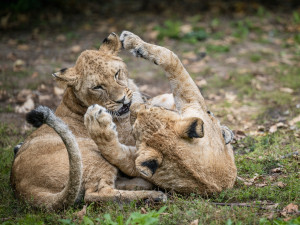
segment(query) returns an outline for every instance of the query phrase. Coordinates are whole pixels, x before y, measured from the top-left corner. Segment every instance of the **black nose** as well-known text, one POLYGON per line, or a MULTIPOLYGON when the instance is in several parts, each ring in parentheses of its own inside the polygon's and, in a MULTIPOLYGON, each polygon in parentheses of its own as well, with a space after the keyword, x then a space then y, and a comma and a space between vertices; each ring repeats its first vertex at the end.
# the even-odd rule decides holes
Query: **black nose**
POLYGON ((125 100, 125 96, 120 100, 114 102, 119 103, 120 103, 124 104, 125 100))

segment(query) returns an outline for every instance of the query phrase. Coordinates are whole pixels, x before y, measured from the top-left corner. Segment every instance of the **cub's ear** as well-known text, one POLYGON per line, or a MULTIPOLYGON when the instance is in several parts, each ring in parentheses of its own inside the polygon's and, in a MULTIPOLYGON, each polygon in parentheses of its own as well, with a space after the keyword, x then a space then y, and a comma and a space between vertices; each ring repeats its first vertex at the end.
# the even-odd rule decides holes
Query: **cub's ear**
POLYGON ((56 80, 57 81, 68 86, 74 86, 78 79, 78 74, 77 74, 75 69, 73 68, 64 68, 57 72, 52 74, 52 75, 56 80))
POLYGON ((106 53, 114 55, 117 55, 120 50, 122 46, 118 35, 114 33, 111 33, 109 36, 104 39, 102 45, 101 45, 99 50, 106 53))
POLYGON ((190 117, 188 118, 183 118, 176 122, 175 129, 178 135, 183 138, 190 138, 188 139, 195 138, 202 138, 204 135, 204 129, 203 125, 204 125, 203 121, 199 118, 195 117, 190 117))

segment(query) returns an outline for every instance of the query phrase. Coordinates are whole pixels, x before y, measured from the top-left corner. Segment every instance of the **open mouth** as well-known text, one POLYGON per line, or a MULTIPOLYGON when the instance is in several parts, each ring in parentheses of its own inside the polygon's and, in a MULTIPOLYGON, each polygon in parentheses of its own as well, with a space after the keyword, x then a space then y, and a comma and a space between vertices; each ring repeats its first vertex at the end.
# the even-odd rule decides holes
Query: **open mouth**
POLYGON ((114 113, 118 116, 121 116, 129 112, 130 106, 131 106, 131 102, 127 103, 129 104, 125 104, 117 111, 114 113))

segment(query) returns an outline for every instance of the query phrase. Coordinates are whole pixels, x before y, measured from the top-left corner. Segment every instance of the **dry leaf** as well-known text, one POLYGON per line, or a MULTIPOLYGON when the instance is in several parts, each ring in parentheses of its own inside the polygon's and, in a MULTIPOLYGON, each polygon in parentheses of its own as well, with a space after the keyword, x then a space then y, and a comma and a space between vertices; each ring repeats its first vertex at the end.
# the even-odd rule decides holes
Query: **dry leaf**
POLYGON ((58 42, 65 42, 66 40, 66 36, 62 34, 61 34, 57 36, 56 39, 58 42))
POLYGON ((271 172, 274 173, 281 173, 282 172, 282 168, 278 167, 279 168, 275 168, 271 169, 271 172))
POLYGON ((290 204, 286 206, 283 210, 284 211, 286 211, 288 213, 297 213, 298 211, 298 205, 296 205, 292 203, 290 203, 290 204))
POLYGON ((33 75, 32 73, 31 78, 35 78, 38 77, 39 73, 38 75, 38 72, 33 72, 33 75))
POLYGON ((190 33, 192 30, 192 26, 189 24, 185 24, 180 27, 180 31, 184 34, 190 33))
POLYGON ((285 87, 281 87, 280 90, 281 92, 290 93, 290 94, 293 93, 293 89, 285 87))
POLYGON ((291 214, 298 213, 298 205, 296 205, 292 203, 291 203, 285 207, 280 213, 282 216, 287 217, 288 217, 288 214, 291 214))
POLYGON ((277 131, 277 125, 276 124, 272 126, 271 126, 269 130, 270 133, 273 133, 277 131))
POLYGON ((40 103, 51 100, 51 96, 49 95, 39 95, 39 97, 38 98, 40 103))
POLYGON ((54 89, 54 93, 56 96, 60 96, 63 95, 63 94, 65 90, 61 88, 55 86, 54 89))
POLYGON ((298 115, 298 116, 292 119, 289 123, 290 126, 292 126, 296 124, 298 122, 300 122, 300 115, 298 115))
POLYGON ((201 88, 202 87, 207 86, 207 81, 204 79, 203 79, 199 81, 195 81, 196 85, 201 88))
POLYGON ((273 184, 279 187, 282 188, 286 187, 286 184, 282 182, 276 182, 278 183, 275 183, 273 184))
POLYGON ((264 187, 268 185, 265 183, 259 183, 254 185, 257 187, 264 187))
POLYGON ((141 214, 147 214, 147 213, 146 209, 142 207, 141 210, 141 214))
POLYGON ((71 52, 73 53, 77 53, 81 51, 81 46, 77 45, 75 45, 71 47, 71 52))
POLYGON ((79 211, 74 213, 73 215, 79 219, 80 222, 86 214, 86 211, 87 207, 85 204, 82 209, 82 210, 79 211))
POLYGON ((273 212, 269 212, 264 214, 263 213, 263 217, 267 218, 267 219, 271 220, 275 217, 275 213, 273 212))
POLYGON ((32 98, 33 93, 32 92, 32 91, 28 89, 25 89, 21 90, 18 94, 16 98, 17 103, 24 103, 27 99, 32 98))
POLYGON ((20 59, 19 59, 15 61, 13 65, 13 71, 15 72, 24 70, 25 65, 25 61, 24 61, 20 59))
POLYGON ((197 219, 193 221, 189 224, 192 225, 198 225, 199 224, 199 220, 197 219))
POLYGON ((34 101, 30 98, 21 106, 16 106, 15 108, 15 112, 18 113, 27 113, 34 109, 34 101))
POLYGON ((237 63, 237 58, 235 57, 229 57, 231 58, 227 58, 225 61, 225 63, 229 64, 233 64, 237 63))
POLYGON ((276 209, 278 207, 279 203, 274 203, 276 204, 271 204, 264 206, 264 208, 269 209, 276 209))
POLYGON ((29 45, 25 44, 20 44, 20 46, 19 44, 17 48, 20 50, 25 51, 29 50, 29 45))

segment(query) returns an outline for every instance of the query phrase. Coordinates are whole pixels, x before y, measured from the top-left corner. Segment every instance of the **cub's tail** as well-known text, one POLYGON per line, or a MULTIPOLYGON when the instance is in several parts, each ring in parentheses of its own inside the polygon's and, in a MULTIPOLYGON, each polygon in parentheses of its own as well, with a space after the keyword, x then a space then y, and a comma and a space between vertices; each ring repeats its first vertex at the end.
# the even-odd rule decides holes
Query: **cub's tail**
POLYGON ((56 194, 52 194, 48 196, 44 199, 43 203, 47 208, 51 208, 55 209, 74 204, 75 201, 79 194, 82 178, 82 163, 81 154, 78 145, 74 136, 66 124, 59 118, 47 107, 43 106, 38 107, 27 114, 26 119, 29 123, 36 127, 40 127, 41 125, 46 124, 53 128, 62 139, 66 147, 68 153, 69 159, 69 178, 67 183, 64 189, 60 192, 56 194))

